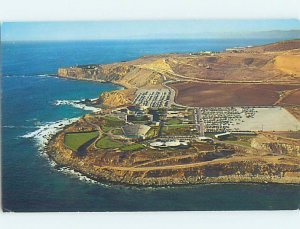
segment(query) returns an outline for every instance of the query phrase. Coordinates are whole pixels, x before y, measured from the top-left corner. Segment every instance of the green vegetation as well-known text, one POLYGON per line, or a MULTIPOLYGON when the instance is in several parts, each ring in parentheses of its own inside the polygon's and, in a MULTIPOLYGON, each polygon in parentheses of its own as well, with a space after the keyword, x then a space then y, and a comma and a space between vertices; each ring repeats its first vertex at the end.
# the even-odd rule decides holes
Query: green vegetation
POLYGON ((113 140, 109 137, 107 136, 102 137, 100 140, 99 139, 96 143, 96 147, 103 149, 112 149, 122 147, 124 144, 113 140))
POLYGON ((75 151, 77 151, 80 146, 81 146, 90 140, 98 136, 98 131, 93 131, 95 132, 90 132, 72 133, 67 133, 64 138, 64 144, 71 149, 75 151))
POLYGON ((176 125, 181 124, 181 120, 179 119, 171 118, 173 119, 169 119, 164 123, 167 125, 176 125))
POLYGON ((215 136, 216 134, 220 134, 221 133, 217 133, 213 132, 215 133, 209 132, 211 133, 205 133, 205 136, 208 137, 215 139, 216 139, 215 136))
POLYGON ((146 138, 153 138, 158 136, 160 127, 158 126, 155 126, 151 127, 151 128, 146 134, 146 138))
POLYGON ((230 136, 226 139, 223 141, 226 143, 239 145, 247 147, 251 147, 251 140, 252 140, 254 136, 240 135, 242 136, 230 136))
POLYGON ((101 125, 102 130, 105 132, 107 132, 111 130, 112 129, 118 128, 126 124, 125 123, 124 121, 119 119, 119 118, 111 116, 105 116, 104 118, 103 116, 103 121, 101 125))
POLYGON ((126 145, 120 148, 120 150, 125 151, 133 151, 141 149, 145 148, 143 147, 145 146, 139 143, 133 143, 135 144, 126 145))
POLYGON ((121 128, 117 128, 112 130, 112 134, 117 135, 123 135, 123 130, 122 132, 121 128))
POLYGON ((171 109, 169 110, 180 111, 187 110, 185 109, 187 108, 174 105, 171 105, 171 109))
POLYGON ((149 121, 148 117, 146 116, 142 116, 138 117, 134 117, 132 121, 142 122, 145 121, 149 121))
POLYGON ((113 149, 120 148, 120 150, 125 151, 133 151, 138 150, 144 148, 144 146, 143 145, 139 143, 135 143, 128 145, 125 144, 121 142, 118 142, 112 139, 108 136, 103 136, 101 139, 96 142, 96 147, 103 149, 113 149))
POLYGON ((149 116, 148 118, 146 115, 142 116, 136 117, 133 115, 129 115, 128 117, 127 115, 127 120, 130 122, 137 124, 148 124, 146 123, 150 122, 149 116))
POLYGON ((189 135, 197 133, 197 131, 191 129, 195 129, 195 126, 187 125, 181 124, 183 125, 171 126, 164 126, 162 129, 162 135, 189 135))

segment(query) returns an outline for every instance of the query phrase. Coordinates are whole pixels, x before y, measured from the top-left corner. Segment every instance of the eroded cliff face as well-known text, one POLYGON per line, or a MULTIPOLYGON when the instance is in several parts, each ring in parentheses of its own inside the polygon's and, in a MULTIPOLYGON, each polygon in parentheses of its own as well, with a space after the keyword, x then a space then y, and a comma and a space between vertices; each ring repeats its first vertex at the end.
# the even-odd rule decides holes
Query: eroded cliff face
MULTIPOLYGON (((90 65, 78 67, 62 68, 58 69, 58 76, 66 78, 76 79, 83 80, 89 80, 105 82, 109 82, 116 83, 123 86, 127 88, 127 90, 123 90, 110 92, 106 92, 101 95, 99 100, 105 107, 110 108, 116 107, 128 104, 133 101, 135 91, 139 88, 162 88, 163 77, 162 73, 156 71, 150 68, 148 69, 143 66, 131 64, 130 62, 122 63, 103 65, 90 65)), ((149 66, 153 67, 152 65, 149 66)))
MULTIPOLYGON (((169 165, 157 163, 156 167, 139 166, 142 162, 137 163, 135 168, 123 166, 124 161, 119 161, 118 155, 102 152, 98 152, 98 159, 92 155, 84 157, 78 157, 68 149, 59 144, 55 144, 50 150, 52 158, 61 165, 70 167, 94 179, 101 181, 114 182, 135 185, 169 185, 207 183, 216 182, 220 183, 233 182, 250 182, 263 183, 267 182, 284 183, 300 183, 299 166, 294 164, 290 164, 285 162, 278 163, 274 163, 259 159, 251 160, 246 158, 235 161, 230 160, 218 161, 204 161, 193 166, 188 163, 183 163, 181 167, 176 168, 169 165)), ((134 160, 132 155, 128 154, 121 157, 126 157, 129 161, 134 160)), ((147 160, 146 156, 143 161, 147 160)))
POLYGON ((102 93, 100 97, 100 103, 106 107, 112 108, 113 107, 117 107, 131 104, 134 98, 134 90, 128 89, 126 90, 122 90, 107 92, 102 93))
MULTIPOLYGON (((108 150, 93 148, 93 145, 87 148, 87 154, 84 156, 79 156, 64 145, 64 131, 53 138, 48 147, 48 153, 52 159, 61 165, 70 167, 94 179, 101 181, 114 182, 135 185, 148 185, 152 186, 205 183, 218 182, 218 183, 235 182, 252 182, 263 183, 267 182, 282 183, 300 183, 300 168, 299 164, 300 160, 299 156, 291 155, 294 151, 284 152, 284 155, 279 155, 275 152, 267 154, 260 154, 250 153, 246 150, 241 150, 237 147, 220 146, 219 149, 208 148, 204 151, 199 151, 195 150, 201 146, 196 143, 195 148, 192 147, 183 151, 179 150, 169 150, 159 151, 151 149, 144 149, 132 152, 123 152, 111 149, 108 150)), ((80 127, 74 123, 65 131, 75 131, 80 127)), ((86 130, 89 130, 89 124, 81 119, 81 126, 84 126, 86 130)))
POLYGON ((98 65, 90 65, 78 67, 62 68, 58 69, 58 76, 66 78, 78 79, 83 80, 89 80, 110 82, 117 83, 122 85, 128 88, 137 88, 150 86, 159 85, 163 82, 163 78, 161 73, 157 72, 152 69, 148 69, 135 65, 128 63, 116 63, 118 64, 98 65))
POLYGON ((58 72, 58 76, 67 78, 84 79, 94 80, 107 81, 111 82, 112 81, 116 81, 120 80, 130 71, 130 67, 126 65, 92 65, 90 66, 73 67, 67 68, 59 68, 58 72))

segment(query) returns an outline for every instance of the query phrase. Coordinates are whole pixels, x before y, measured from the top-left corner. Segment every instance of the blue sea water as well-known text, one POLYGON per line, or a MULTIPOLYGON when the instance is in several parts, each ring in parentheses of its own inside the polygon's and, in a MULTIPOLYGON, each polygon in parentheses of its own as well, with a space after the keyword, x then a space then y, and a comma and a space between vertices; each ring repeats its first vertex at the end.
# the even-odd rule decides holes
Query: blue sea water
POLYGON ((48 75, 57 73, 57 68, 64 66, 71 66, 79 64, 102 63, 131 60, 144 55, 175 52, 194 52, 204 50, 220 51, 229 47, 264 44, 276 41, 276 39, 270 40, 225 40, 138 40, 48 42, 30 42, 2 43, 3 70, 2 87, 2 206, 5 211, 29 212, 46 211, 143 211, 172 210, 241 210, 264 209, 294 209, 299 208, 300 200, 300 187, 296 185, 262 184, 218 184, 155 188, 137 188, 120 185, 102 184, 93 182, 69 170, 56 170, 52 164, 42 152, 42 141, 41 134, 50 129, 57 123, 65 122, 61 120, 79 117, 91 111, 81 109, 68 105, 57 105, 57 101, 74 100, 97 97, 101 92, 119 89, 119 86, 107 83, 101 83, 67 80, 48 75))

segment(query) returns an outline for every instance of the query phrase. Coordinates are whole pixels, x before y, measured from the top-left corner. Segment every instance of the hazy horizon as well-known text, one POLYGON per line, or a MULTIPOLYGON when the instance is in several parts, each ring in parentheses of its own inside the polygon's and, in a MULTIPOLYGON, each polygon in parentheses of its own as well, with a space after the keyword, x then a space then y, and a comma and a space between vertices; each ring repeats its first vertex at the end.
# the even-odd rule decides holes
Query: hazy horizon
POLYGON ((80 22, 6 22, 1 25, 1 39, 3 42, 12 41, 64 41, 107 40, 166 39, 200 39, 241 38, 260 38, 277 37, 284 39, 293 38, 300 38, 300 21, 296 19, 270 19, 242 20, 234 19, 230 20, 211 19, 207 20, 152 20, 130 21, 110 21, 88 22, 84 21, 80 22))

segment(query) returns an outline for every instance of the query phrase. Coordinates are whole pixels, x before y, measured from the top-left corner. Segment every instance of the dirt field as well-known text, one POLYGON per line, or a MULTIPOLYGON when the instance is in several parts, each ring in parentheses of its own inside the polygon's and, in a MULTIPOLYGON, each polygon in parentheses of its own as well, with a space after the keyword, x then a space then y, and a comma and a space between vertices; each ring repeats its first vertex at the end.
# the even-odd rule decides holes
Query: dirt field
MULTIPOLYGON (((169 85, 177 91, 177 95, 175 101, 180 104, 192 106, 212 107, 213 106, 258 106, 273 105, 279 98, 279 92, 299 88, 299 86, 291 85, 275 85, 257 84, 253 85, 249 84, 228 84, 208 83, 204 83, 189 82, 185 83, 180 83, 169 85)), ((289 100, 295 100, 292 96, 289 100)), ((296 97, 299 95, 297 93, 296 97)))
POLYGON ((286 107, 286 111, 287 110, 295 117, 300 121, 300 107, 286 107))
POLYGON ((296 90, 298 91, 292 93, 286 97, 281 101, 281 104, 286 105, 300 105, 300 90, 296 90))
POLYGON ((300 73, 300 55, 283 55, 275 58, 275 66, 282 71, 291 74, 299 75, 300 73))

